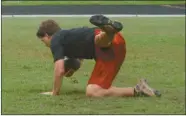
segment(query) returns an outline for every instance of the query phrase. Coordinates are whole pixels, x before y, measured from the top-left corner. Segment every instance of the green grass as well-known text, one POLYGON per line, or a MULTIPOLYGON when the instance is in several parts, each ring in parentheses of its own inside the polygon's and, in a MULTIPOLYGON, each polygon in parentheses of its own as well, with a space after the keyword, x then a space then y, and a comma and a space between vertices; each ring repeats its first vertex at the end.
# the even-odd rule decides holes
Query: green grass
MULTIPOLYGON (((125 29, 121 32, 124 34, 127 44, 127 54, 126 59, 116 79, 113 84, 121 87, 134 86, 140 77, 146 77, 152 87, 156 88, 162 92, 162 98, 113 98, 111 97, 98 99, 85 97, 85 88, 95 62, 86 60, 81 68, 73 77, 79 81, 76 85, 73 81, 64 77, 63 85, 60 96, 54 97, 41 95, 38 93, 52 90, 53 74, 53 60, 50 52, 35 36, 36 31, 40 22, 47 18, 3 18, 2 21, 2 114, 184 114, 185 98, 185 60, 184 56, 185 40, 185 18, 112 18, 123 22, 125 29)), ((84 25, 87 26, 91 26, 88 21, 88 18, 54 18, 64 28, 70 28, 84 25)))
POLYGON ((4 5, 157 5, 174 4, 185 4, 185 1, 184 0, 182 1, 154 1, 150 0, 152 1, 4 1, 3 0, 2 5, 6 6, 4 5))

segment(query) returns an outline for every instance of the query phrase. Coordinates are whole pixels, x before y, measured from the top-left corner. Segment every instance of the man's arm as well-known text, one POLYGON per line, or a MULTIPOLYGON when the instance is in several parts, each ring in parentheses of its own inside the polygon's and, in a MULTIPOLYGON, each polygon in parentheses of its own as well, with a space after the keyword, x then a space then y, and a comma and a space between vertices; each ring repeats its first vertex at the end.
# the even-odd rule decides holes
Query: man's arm
MULTIPOLYGON (((65 73, 64 60, 62 59, 55 61, 54 74, 54 82, 52 94, 55 95, 59 95, 60 90, 62 82, 62 79, 66 72, 65 73)), ((83 60, 84 59, 79 59, 82 64, 83 60)), ((71 76, 72 75, 74 75, 72 74, 76 71, 71 70, 72 72, 71 76)))
POLYGON ((57 60, 55 63, 54 70, 54 76, 53 91, 52 90, 53 93, 51 94, 55 95, 59 95, 60 90, 62 82, 62 78, 63 78, 65 72, 64 67, 64 60, 63 59, 59 59, 61 60, 57 60))
POLYGON ((60 90, 62 82, 62 79, 64 75, 64 59, 63 61, 64 57, 64 54, 63 47, 60 43, 58 38, 53 38, 53 40, 51 40, 51 44, 50 48, 54 59, 54 75, 53 86, 53 90, 49 92, 45 92, 41 94, 52 95, 59 95, 60 90))

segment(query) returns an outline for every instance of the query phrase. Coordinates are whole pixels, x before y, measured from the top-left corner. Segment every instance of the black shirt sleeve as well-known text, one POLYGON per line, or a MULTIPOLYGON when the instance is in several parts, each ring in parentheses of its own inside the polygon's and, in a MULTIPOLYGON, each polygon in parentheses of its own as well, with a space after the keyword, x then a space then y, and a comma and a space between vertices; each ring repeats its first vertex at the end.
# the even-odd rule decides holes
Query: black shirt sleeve
POLYGON ((64 59, 64 49, 62 45, 61 46, 60 42, 53 40, 55 41, 51 41, 51 46, 50 47, 54 60, 54 62, 61 59, 64 59))

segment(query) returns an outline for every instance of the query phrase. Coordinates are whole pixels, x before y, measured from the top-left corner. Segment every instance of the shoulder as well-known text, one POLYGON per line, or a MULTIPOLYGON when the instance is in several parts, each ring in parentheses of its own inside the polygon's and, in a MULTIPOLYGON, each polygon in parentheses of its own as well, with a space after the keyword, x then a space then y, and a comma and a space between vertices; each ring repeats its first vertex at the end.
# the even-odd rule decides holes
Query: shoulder
POLYGON ((66 30, 61 30, 57 32, 52 36, 51 45, 60 43, 61 40, 63 40, 64 36, 65 38, 66 30))
POLYGON ((64 36, 66 32, 66 30, 61 30, 57 32, 52 36, 52 39, 60 38, 64 36))

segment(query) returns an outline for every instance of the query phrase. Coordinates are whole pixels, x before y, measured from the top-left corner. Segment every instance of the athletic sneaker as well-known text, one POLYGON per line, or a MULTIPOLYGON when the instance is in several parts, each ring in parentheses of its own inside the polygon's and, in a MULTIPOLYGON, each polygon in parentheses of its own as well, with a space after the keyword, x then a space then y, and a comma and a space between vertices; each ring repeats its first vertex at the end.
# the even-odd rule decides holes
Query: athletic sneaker
POLYGON ((108 25, 115 29, 117 33, 118 32, 121 31, 123 29, 123 25, 119 22, 117 21, 113 21, 109 19, 109 18, 102 15, 94 15, 90 18, 89 22, 90 20, 90 23, 101 28, 103 28, 103 26, 107 26, 108 25))
POLYGON ((155 96, 160 97, 161 95, 161 93, 159 91, 154 89, 149 86, 146 80, 147 79, 141 79, 139 83, 134 87, 134 89, 136 96, 155 96))

